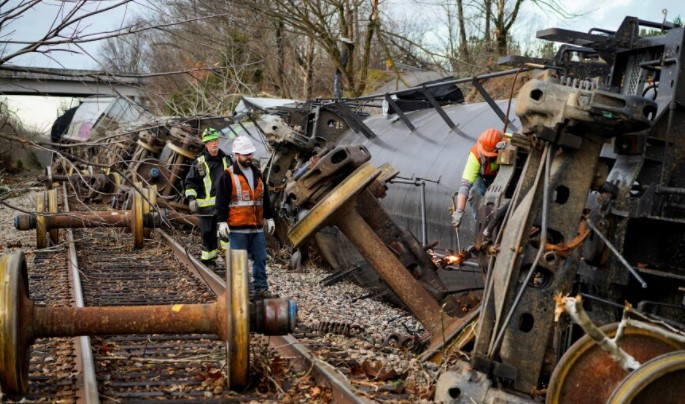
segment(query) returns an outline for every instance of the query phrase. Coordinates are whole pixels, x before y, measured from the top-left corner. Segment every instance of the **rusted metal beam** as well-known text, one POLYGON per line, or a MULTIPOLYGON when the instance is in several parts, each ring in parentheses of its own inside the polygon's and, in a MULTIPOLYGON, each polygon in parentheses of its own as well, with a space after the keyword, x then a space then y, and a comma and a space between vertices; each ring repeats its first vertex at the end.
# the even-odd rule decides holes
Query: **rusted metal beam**
POLYGON ((111 227, 127 227, 130 225, 131 215, 131 211, 115 211, 101 212, 94 211, 90 212, 71 212, 58 215, 46 216, 46 224, 48 228, 58 228, 62 229, 67 228, 111 227))
POLYGON ((340 214, 336 224, 362 255, 376 271, 387 285, 400 299, 432 335, 440 335, 441 325, 441 309, 438 303, 418 282, 405 268, 402 264, 358 213, 353 208, 344 214, 340 214))
MULTIPOLYGON (((435 339, 442 334, 443 317, 439 298, 432 295, 425 285, 416 279, 400 260, 405 249, 398 240, 389 245, 375 232, 372 218, 368 218, 369 222, 358 212, 356 205, 363 199, 368 186, 381 174, 381 170, 367 162, 348 176, 335 188, 329 192, 289 231, 288 236, 296 247, 321 228, 328 225, 335 225, 340 229, 389 287, 431 334, 435 339)), ((361 202, 359 209, 379 210, 365 202, 361 202)), ((448 323, 451 317, 446 314, 448 323)), ((412 250, 408 245, 406 250, 412 250)))
POLYGON ((33 338, 87 335, 146 334, 221 334, 219 306, 215 304, 181 304, 170 306, 116 306, 94 307, 48 307, 34 306, 33 310, 32 333, 28 335, 33 338))

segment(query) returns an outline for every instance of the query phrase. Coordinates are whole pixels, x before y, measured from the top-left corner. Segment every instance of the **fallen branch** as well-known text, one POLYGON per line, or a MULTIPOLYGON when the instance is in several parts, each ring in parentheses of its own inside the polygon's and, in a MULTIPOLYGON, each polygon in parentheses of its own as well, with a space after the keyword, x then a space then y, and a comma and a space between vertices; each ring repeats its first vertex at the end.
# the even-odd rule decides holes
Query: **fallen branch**
POLYGON ((653 319, 642 313, 635 310, 627 304, 624 313, 628 313, 640 318, 640 319, 625 318, 622 322, 626 322, 626 325, 636 329, 640 329, 661 335, 669 339, 675 340, 682 344, 685 344, 685 335, 682 330, 677 329, 664 322, 653 319))
POLYGON ((625 331, 626 323, 626 315, 627 311, 624 311, 624 317, 621 322, 614 338, 610 338, 593 323, 582 306, 582 299, 580 295, 576 297, 563 296, 559 294, 555 296, 556 307, 555 312, 555 321, 558 321, 559 316, 564 312, 568 313, 577 325, 578 324, 585 331, 587 335, 595 341, 599 347, 606 351, 612 359, 616 362, 625 370, 630 372, 638 368, 641 364, 636 359, 622 349, 618 344, 625 331))

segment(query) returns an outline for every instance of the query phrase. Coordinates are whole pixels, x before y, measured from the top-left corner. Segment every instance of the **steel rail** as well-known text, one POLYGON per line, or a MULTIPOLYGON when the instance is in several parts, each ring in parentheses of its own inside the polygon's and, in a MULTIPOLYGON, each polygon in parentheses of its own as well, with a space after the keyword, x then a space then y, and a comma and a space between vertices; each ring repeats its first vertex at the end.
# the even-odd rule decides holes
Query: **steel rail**
POLYGON ((160 235, 163 241, 169 246, 170 246, 176 258, 180 260, 193 275, 199 280, 204 283, 213 291, 216 296, 220 296, 223 292, 225 288, 225 281, 214 272, 210 270, 195 257, 180 243, 160 228, 156 228, 155 232, 160 235))
POLYGON ((284 357, 292 359, 296 361, 303 361, 299 364, 302 371, 310 369, 316 381, 327 386, 331 389, 333 402, 338 403, 373 403, 369 399, 356 395, 348 380, 337 371, 334 367, 317 357, 303 345, 296 340, 292 335, 286 335, 284 336, 271 336, 269 342, 270 347, 274 348, 284 357))
MULTIPOLYGON (((97 383, 91 345, 89 336, 81 336, 74 339, 75 351, 75 361, 78 375, 76 383, 78 388, 77 394, 77 403, 97 404, 100 403, 97 383)), ((66 229, 66 238, 68 246, 68 260, 70 287, 75 307, 84 307, 84 303, 75 244, 72 229, 66 229)), ((63 187, 64 212, 69 212, 67 187, 63 187)))
MULTIPOLYGON (((303 370, 310 370, 317 382, 325 385, 331 389, 335 403, 348 403, 369 404, 373 402, 355 394, 354 389, 345 377, 338 372, 330 365, 317 357, 291 335, 269 337, 269 345, 285 357, 298 361, 303 370)), ((155 231, 172 250, 175 256, 199 279, 206 284, 217 296, 222 294, 225 289, 225 281, 204 265, 195 257, 190 254, 184 246, 158 227, 155 231)))

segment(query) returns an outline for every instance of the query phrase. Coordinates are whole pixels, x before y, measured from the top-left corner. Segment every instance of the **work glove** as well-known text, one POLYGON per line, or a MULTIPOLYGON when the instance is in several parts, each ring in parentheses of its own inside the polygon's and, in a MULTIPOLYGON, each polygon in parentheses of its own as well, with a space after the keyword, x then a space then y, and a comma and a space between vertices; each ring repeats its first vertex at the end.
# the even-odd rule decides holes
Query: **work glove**
POLYGON ((275 223, 273 219, 266 219, 266 227, 267 233, 271 235, 274 233, 275 229, 275 223))
POLYGON ((228 223, 224 222, 223 222, 219 224, 219 235, 224 238, 229 238, 230 233, 230 229, 228 223))
POLYGON ((195 198, 190 198, 189 204, 189 208, 190 212, 194 214, 197 213, 198 209, 198 204, 195 198))
POLYGON ((452 223, 453 227, 458 228, 460 226, 463 214, 464 214, 464 210, 462 209, 456 209, 452 215, 452 223))

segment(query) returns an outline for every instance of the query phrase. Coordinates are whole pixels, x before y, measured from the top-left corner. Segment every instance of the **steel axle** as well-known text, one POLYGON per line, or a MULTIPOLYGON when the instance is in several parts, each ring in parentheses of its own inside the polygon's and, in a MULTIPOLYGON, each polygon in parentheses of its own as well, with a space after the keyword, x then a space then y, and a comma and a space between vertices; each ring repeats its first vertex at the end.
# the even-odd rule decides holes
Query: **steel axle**
POLYGON ((14 225, 17 230, 36 230, 37 248, 45 248, 48 244, 44 233, 49 232, 52 243, 57 243, 57 230, 61 228, 123 227, 129 228, 134 236, 134 248, 143 248, 144 228, 158 227, 159 217, 151 212, 150 206, 154 203, 154 196, 155 192, 148 189, 143 189, 144 199, 140 192, 134 192, 131 209, 124 211, 104 211, 72 212, 61 215, 57 214, 57 192, 55 188, 37 196, 37 214, 20 214, 15 217, 14 225), (44 209, 47 201, 48 210, 44 209))
POLYGON ((145 306, 81 307, 52 307, 38 306, 29 298, 27 268, 23 252, 3 255, 0 259, 0 387, 4 393, 25 393, 28 386, 29 346, 38 338, 92 335, 143 334, 214 334, 227 343, 231 386, 243 386, 247 383, 249 331, 261 333, 265 335, 284 335, 294 331, 296 319, 296 307, 294 301, 283 299, 265 299, 252 304, 247 304, 247 253, 243 250, 232 250, 230 259, 231 265, 227 275, 230 279, 229 288, 212 304, 184 304, 145 306))

